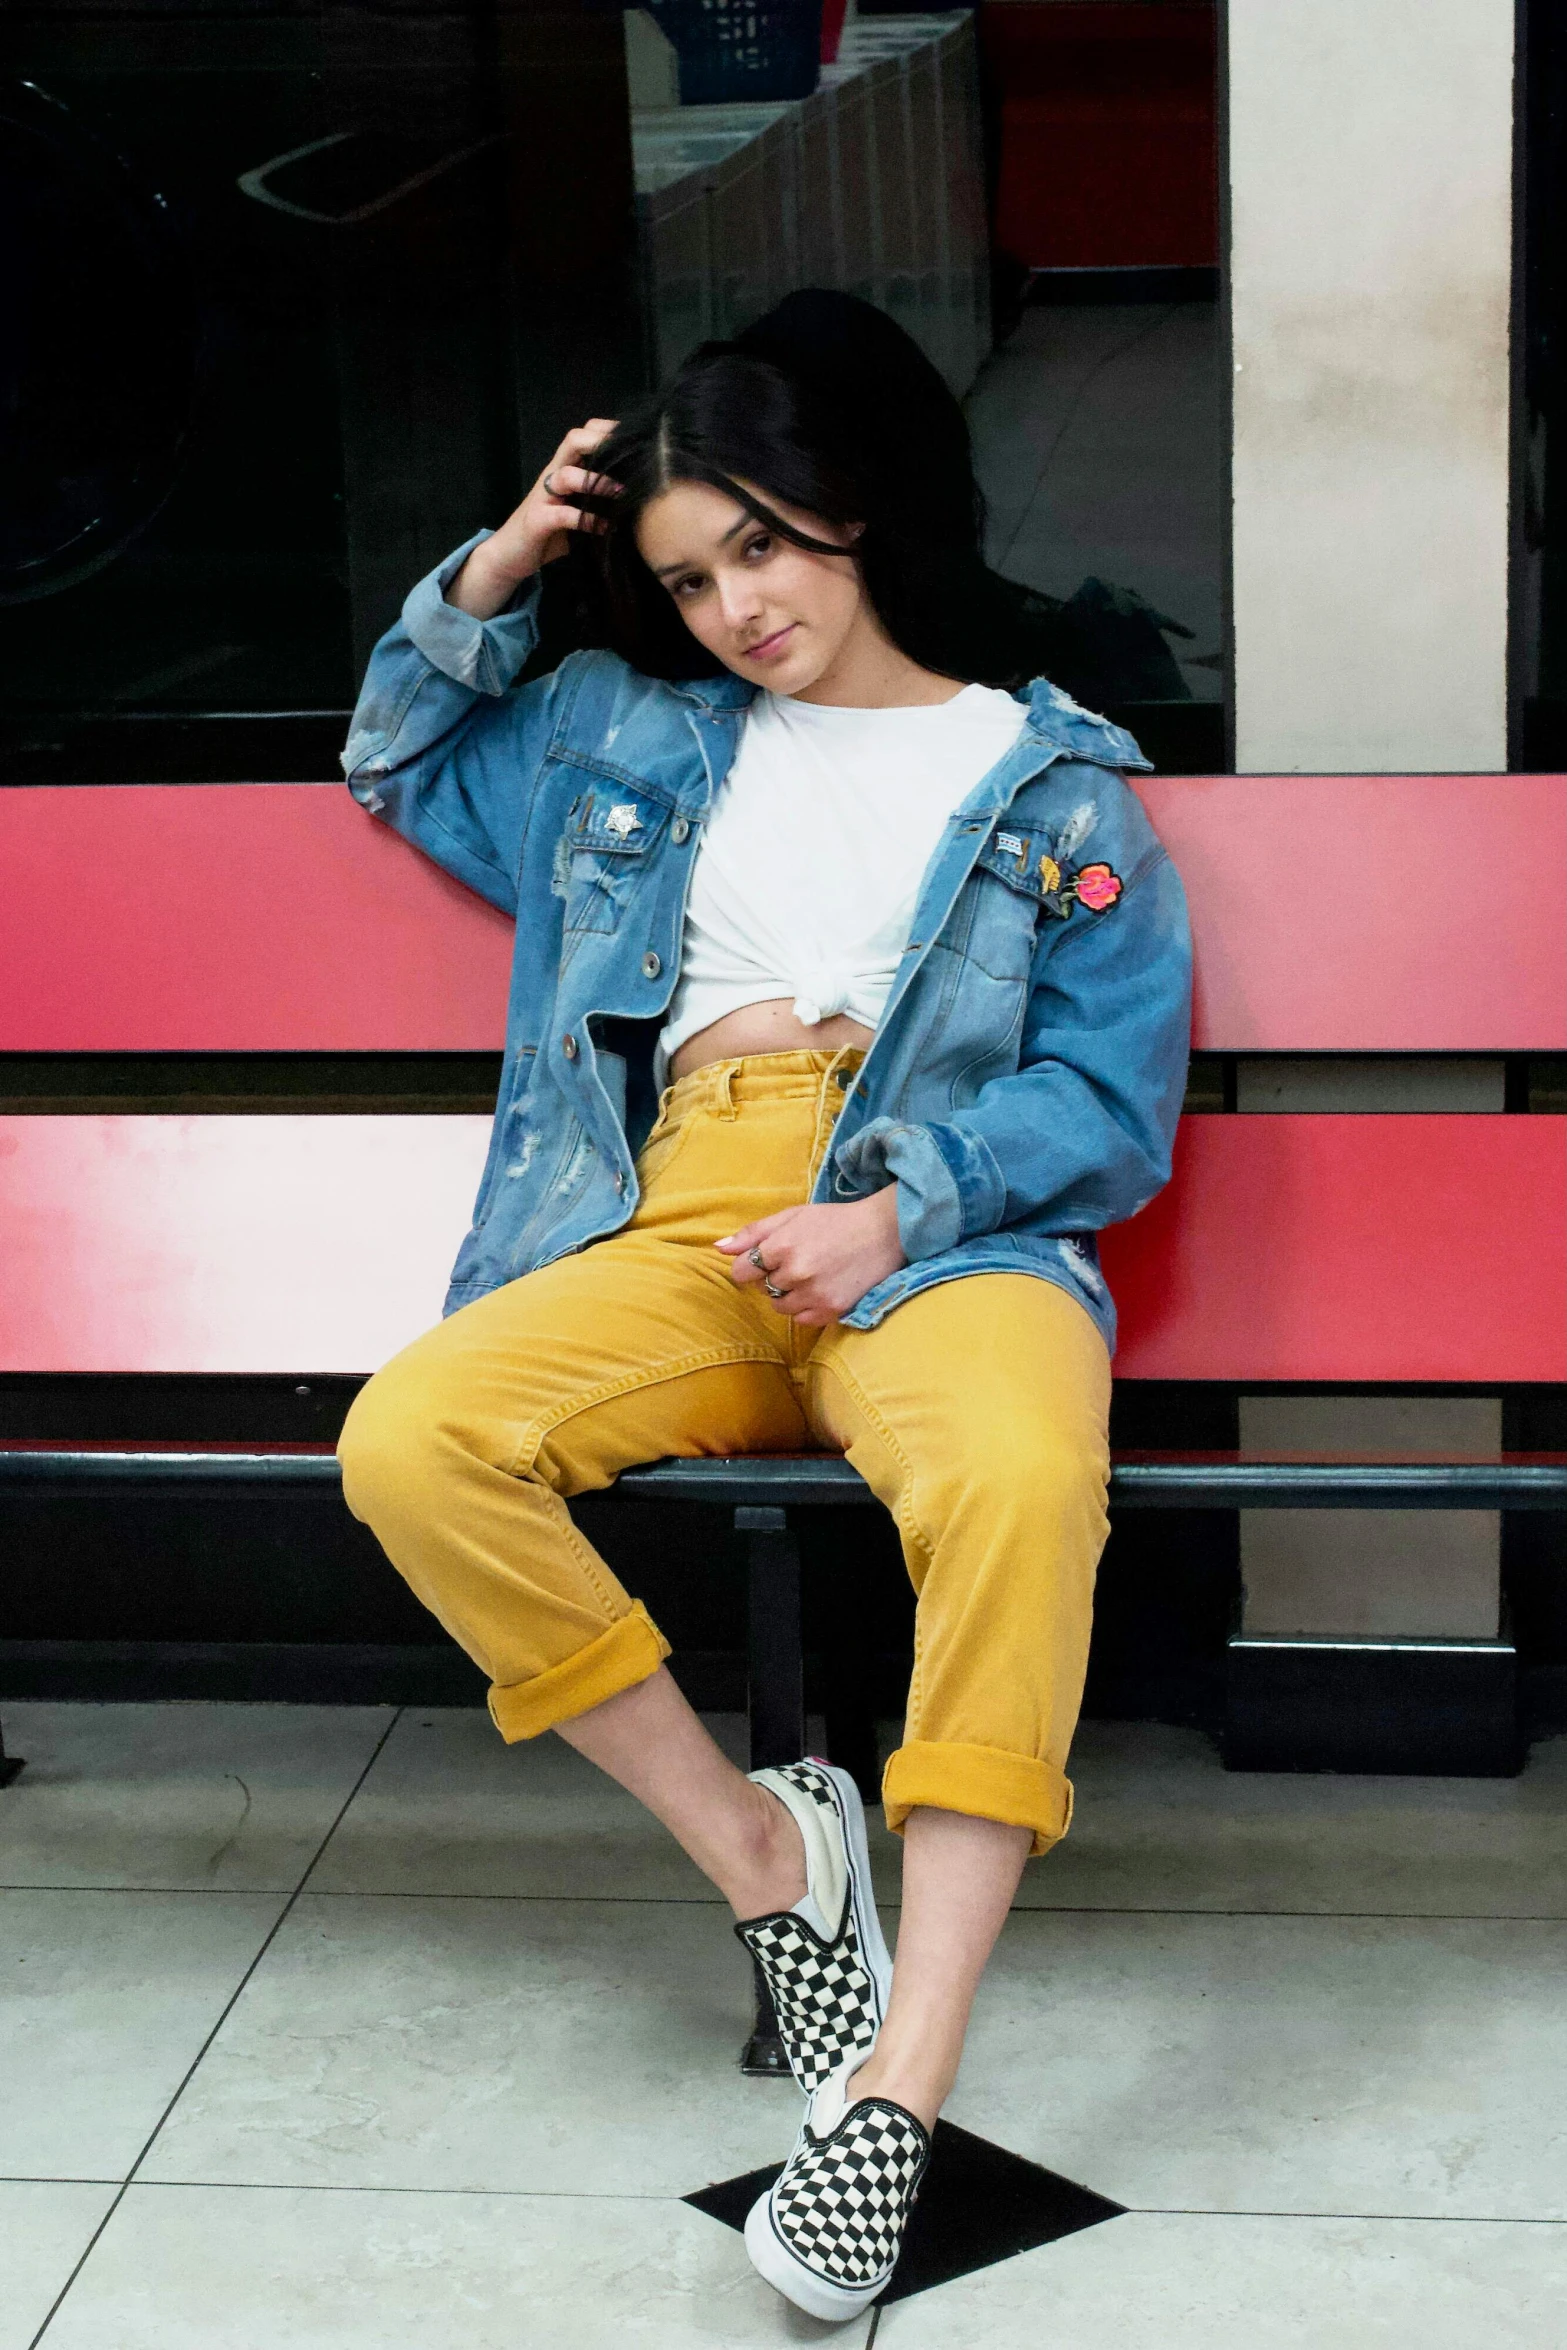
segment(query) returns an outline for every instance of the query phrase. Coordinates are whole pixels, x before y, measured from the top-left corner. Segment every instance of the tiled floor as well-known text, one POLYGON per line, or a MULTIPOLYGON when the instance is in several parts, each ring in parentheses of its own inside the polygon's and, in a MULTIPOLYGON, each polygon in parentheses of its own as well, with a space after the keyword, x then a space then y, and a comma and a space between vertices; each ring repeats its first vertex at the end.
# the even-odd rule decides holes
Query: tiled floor
MULTIPOLYGON (((792 2315, 750 2273, 737 2237, 679 2201, 686 2191, 780 2156, 795 2122, 791 2090, 737 2077, 747 1973, 721 1905, 651 1825, 556 1742, 505 1751, 481 1714, 190 1706, 7 1708, 6 1737, 30 1764, 0 1804, 0 2350, 515 2350, 659 2350, 868 2340, 865 2321, 836 2335, 792 2315)), ((1542 1748, 1516 1783, 1229 1777, 1194 1733, 1089 1724, 1077 1751, 1078 1824, 1063 1851, 1032 1871, 985 1987, 952 2119, 1131 2207, 1126 2216, 888 2308, 875 2337, 882 2350, 1467 2350, 1561 2350, 1567 2260, 1567 1741, 1542 1748)), ((897 1890, 890 1840, 877 1838, 886 1894, 897 1890)))

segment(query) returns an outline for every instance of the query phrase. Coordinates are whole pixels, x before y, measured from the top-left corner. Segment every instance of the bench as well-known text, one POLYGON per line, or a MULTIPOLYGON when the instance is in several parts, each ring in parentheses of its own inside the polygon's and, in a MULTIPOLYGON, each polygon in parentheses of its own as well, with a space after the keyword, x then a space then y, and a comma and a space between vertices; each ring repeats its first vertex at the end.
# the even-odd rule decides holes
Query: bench
MULTIPOLYGON (((1219 1092, 1182 1122, 1173 1184, 1142 1216, 1107 1236, 1104 1262, 1123 1309, 1119 1380, 1508 1388, 1567 1378, 1567 1119, 1536 1114, 1226 1115, 1234 1055, 1446 1053, 1505 1057, 1523 1108, 1527 1058, 1567 1047, 1567 778, 1535 776, 1155 778, 1138 787, 1188 882, 1197 948, 1196 1050, 1221 1059, 1219 1092)), ((477 1052, 500 1046, 509 927, 328 786, 41 787, 0 797, 0 1055, 477 1052)), ((482 1117, 29 1115, 0 1116, 0 1372, 364 1373, 434 1318, 483 1159, 482 1117)), ((1567 1457, 1257 1459, 1234 1453, 1119 1453, 1113 1466, 1112 1508, 1563 1508, 1567 1457)), ((813 1457, 654 1463, 619 1480, 628 1497, 724 1503, 748 1548, 752 1741, 758 1763, 801 1751, 803 1698, 794 1510, 871 1498, 846 1462, 813 1457)), ((324 1446, 142 1445, 21 1438, 0 1444, 0 1489, 41 1491, 215 1489, 235 1495, 331 1486, 337 1465, 324 1446)), ((864 1772, 864 1731, 844 1702, 833 1709, 840 1747, 864 1772)), ((1457 1659, 1430 1643, 1433 1704, 1457 1659)))

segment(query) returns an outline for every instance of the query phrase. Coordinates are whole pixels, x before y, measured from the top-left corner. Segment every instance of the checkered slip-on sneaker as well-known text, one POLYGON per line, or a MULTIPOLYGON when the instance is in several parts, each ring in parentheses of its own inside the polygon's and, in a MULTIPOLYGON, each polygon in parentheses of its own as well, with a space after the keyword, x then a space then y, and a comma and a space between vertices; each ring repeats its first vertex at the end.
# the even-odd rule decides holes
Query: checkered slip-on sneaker
POLYGON ((822 2320, 846 2320, 865 2310, 890 2281, 930 2149, 929 2135, 915 2116, 894 2102, 874 2096, 848 2103, 853 2067, 846 2067, 814 2096, 796 2146, 776 2185, 753 2206, 744 2229, 747 2252, 757 2272, 799 2308, 822 2320))
POLYGON ((875 2043, 890 1993, 892 1968, 872 1895, 863 1806, 849 1774, 815 1758, 750 1774, 785 1803, 801 1829, 806 1854, 807 1892, 790 1910, 739 1922, 734 1930, 759 1963, 771 1993, 784 2048, 796 2080, 809 2096, 851 2057, 863 2061, 875 2043))

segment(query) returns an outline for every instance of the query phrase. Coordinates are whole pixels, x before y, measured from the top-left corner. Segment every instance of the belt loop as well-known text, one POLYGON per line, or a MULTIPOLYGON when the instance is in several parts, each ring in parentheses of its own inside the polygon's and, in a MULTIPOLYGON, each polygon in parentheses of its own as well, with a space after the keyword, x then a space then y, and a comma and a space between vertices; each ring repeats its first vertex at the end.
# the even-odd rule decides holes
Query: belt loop
POLYGON ((739 1115, 734 1093, 734 1080, 736 1063, 727 1061, 722 1066, 719 1076, 719 1114, 731 1121, 739 1115))

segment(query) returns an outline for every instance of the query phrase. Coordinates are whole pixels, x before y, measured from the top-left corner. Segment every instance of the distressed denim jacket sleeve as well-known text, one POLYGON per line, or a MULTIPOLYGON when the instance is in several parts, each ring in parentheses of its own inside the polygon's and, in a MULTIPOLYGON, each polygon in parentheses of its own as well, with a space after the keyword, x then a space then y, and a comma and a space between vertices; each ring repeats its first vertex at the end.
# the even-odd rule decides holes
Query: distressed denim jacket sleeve
POLYGON ((926 1124, 874 1119, 847 1144, 842 1163, 860 1184, 898 1181, 900 1242, 911 1264, 1010 1225, 1055 1234, 1097 1230, 1137 1213, 1166 1183, 1183 1095, 1190 1028, 1190 945, 1184 891, 1163 847, 1150 841, 1113 914, 1041 939, 1027 1003, 1018 1070, 985 1084, 973 1104, 926 1124))
POLYGON ((555 725, 561 671, 519 688, 512 683, 536 643, 537 581, 528 584, 508 610, 483 623, 445 601, 445 591, 474 547, 491 534, 480 531, 413 588, 396 623, 374 648, 341 763, 354 796, 466 885, 510 915, 516 912, 518 863, 532 785, 555 725))

